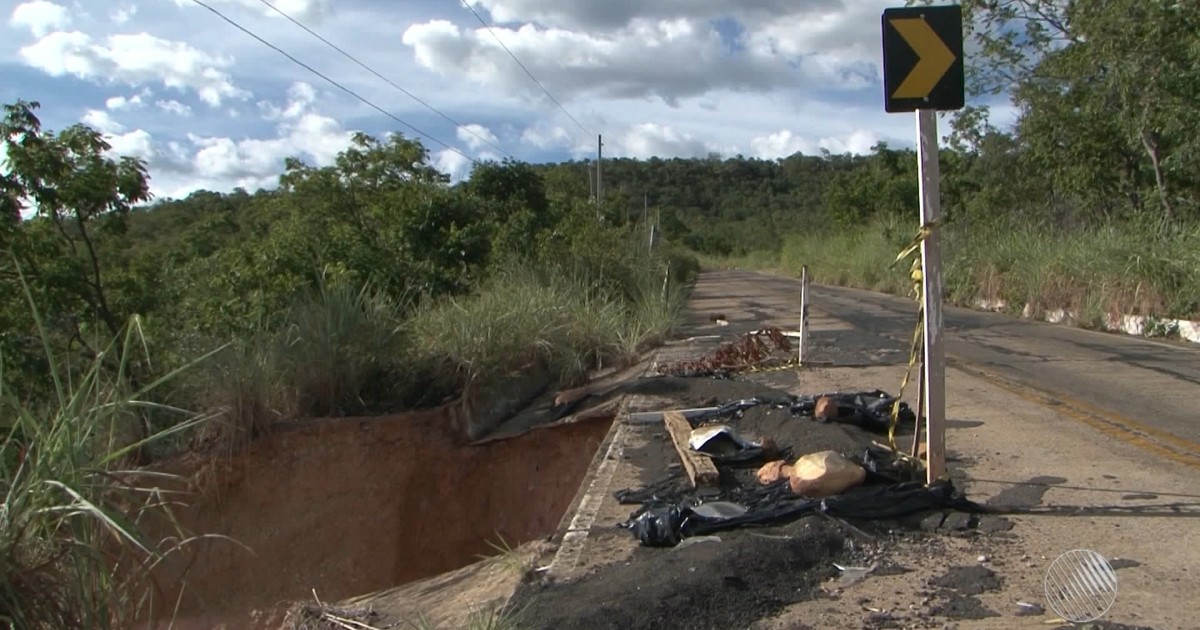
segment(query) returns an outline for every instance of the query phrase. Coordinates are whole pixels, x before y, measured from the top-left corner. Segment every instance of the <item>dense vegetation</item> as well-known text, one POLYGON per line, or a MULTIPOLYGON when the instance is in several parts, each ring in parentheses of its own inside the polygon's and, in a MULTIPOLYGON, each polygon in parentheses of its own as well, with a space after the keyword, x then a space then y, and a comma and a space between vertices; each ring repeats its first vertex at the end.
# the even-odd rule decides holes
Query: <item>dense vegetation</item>
MULTIPOLYGON (((879 145, 868 155, 795 155, 777 160, 723 157, 606 161, 603 203, 590 201, 587 164, 482 163, 464 183, 452 185, 418 142, 396 135, 381 139, 361 135, 326 168, 289 160, 275 190, 194 193, 180 200, 151 200, 144 163, 109 156, 101 134, 80 124, 55 133, 41 128, 35 103, 5 105, 0 134, 8 156, 0 185, 0 468, 5 498, 0 526, 0 618, 22 628, 102 628, 128 611, 131 579, 164 552, 141 540, 129 517, 167 505, 135 484, 126 469, 187 445, 234 447, 277 421, 307 416, 366 413, 440 404, 472 388, 536 366, 570 383, 592 368, 626 362, 670 331, 694 266, 684 248, 711 262, 796 270, 804 264, 821 280, 903 293, 907 274, 889 264, 917 230, 916 158, 912 151, 879 145), (653 252, 646 242, 651 221, 664 239, 653 252)), ((974 105, 950 117, 941 158, 948 287, 952 300, 1002 299, 1015 307, 1071 308, 1089 325, 1114 312, 1200 318, 1200 64, 1200 7, 1171 1, 963 0, 974 55, 967 64, 974 105), (983 103, 997 93, 1011 98, 1018 116, 1011 130, 992 127, 983 103)))
POLYGON ((131 158, 111 158, 100 132, 79 124, 58 132, 41 129, 36 102, 5 105, 0 131, 8 162, 0 181, 0 396, 0 470, 5 500, 0 521, 0 618, 20 628, 106 628, 137 608, 135 581, 168 550, 140 538, 135 521, 169 507, 137 467, 182 448, 223 451, 237 447, 277 422, 313 416, 370 413, 436 405, 514 375, 537 371, 570 386, 592 369, 627 364, 671 330, 696 267, 692 258, 675 254, 669 242, 650 249, 647 227, 578 195, 552 194, 535 168, 518 162, 480 164, 467 182, 452 186, 419 143, 395 134, 383 140, 359 134, 331 166, 317 168, 289 159, 275 191, 196 192, 185 199, 151 202, 145 164, 131 158))

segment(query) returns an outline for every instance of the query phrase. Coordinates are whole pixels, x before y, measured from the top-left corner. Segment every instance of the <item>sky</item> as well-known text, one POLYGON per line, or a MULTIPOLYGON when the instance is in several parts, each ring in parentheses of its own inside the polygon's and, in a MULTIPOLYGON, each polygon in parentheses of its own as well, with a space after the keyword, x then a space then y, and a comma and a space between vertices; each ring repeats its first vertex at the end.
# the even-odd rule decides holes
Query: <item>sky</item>
MULTIPOLYGON (((913 146, 914 116, 883 112, 879 18, 885 8, 904 4, 895 0, 470 0, 295 0, 202 0, 230 22, 193 0, 34 0, 13 4, 0 30, 0 101, 39 101, 43 126, 55 131, 81 121, 104 133, 113 153, 146 160, 155 198, 183 198, 192 191, 273 188, 287 156, 315 166, 329 165, 357 130, 381 138, 394 131, 422 141, 435 165, 457 180, 470 174, 471 160, 512 158, 532 162, 593 158, 602 133, 605 157, 695 157, 714 153, 773 159, 800 152, 867 153, 876 142, 913 146), (354 94, 289 60, 230 21, 297 59, 354 94), (300 25, 354 56, 348 59, 300 25)), ((1008 110, 993 107, 993 121, 1004 127, 1008 110)))

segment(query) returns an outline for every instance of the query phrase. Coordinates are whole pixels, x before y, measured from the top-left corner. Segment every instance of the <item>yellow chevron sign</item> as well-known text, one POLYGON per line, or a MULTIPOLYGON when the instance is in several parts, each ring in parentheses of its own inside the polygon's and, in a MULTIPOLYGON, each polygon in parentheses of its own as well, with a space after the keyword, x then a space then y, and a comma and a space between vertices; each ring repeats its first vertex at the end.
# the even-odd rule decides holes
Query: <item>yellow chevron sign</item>
POLYGON ((963 108, 965 97, 962 51, 963 47, 961 9, 958 5, 934 7, 917 7, 885 10, 882 21, 885 98, 885 110, 889 112, 906 112, 920 109, 953 110, 963 108))

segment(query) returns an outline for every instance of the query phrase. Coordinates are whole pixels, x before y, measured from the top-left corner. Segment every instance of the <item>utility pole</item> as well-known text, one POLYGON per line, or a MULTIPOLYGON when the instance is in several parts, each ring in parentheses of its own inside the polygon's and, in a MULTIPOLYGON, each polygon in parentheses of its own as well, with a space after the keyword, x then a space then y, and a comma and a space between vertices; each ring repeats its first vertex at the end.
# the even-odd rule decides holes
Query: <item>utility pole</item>
POLYGON ((602 203, 602 194, 603 190, 602 181, 602 150, 603 144, 601 135, 598 135, 598 145, 596 169, 596 195, 598 203, 602 203))
POLYGON ((589 163, 586 165, 589 181, 589 195, 592 202, 595 203, 597 198, 596 193, 596 187, 593 164, 589 163))

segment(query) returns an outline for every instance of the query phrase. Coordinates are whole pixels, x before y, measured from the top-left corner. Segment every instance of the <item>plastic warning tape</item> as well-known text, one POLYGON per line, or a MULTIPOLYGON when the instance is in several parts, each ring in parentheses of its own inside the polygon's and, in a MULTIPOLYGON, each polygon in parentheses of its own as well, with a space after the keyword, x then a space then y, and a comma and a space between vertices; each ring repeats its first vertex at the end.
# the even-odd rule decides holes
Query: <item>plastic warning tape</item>
MULTIPOLYGON (((917 320, 911 341, 909 361, 897 395, 896 401, 893 405, 888 430, 888 445, 895 453, 903 455, 895 441, 895 433, 899 420, 900 402, 909 383, 913 369, 923 348, 924 318, 924 290, 922 264, 920 256, 914 256, 919 250, 921 245, 932 232, 934 228, 939 226, 940 221, 936 220, 923 225, 913 239, 897 256, 890 267, 894 267, 903 260, 909 257, 913 258, 910 268, 911 292, 917 302, 917 320)), ((918 415, 917 422, 921 421, 918 415)))

